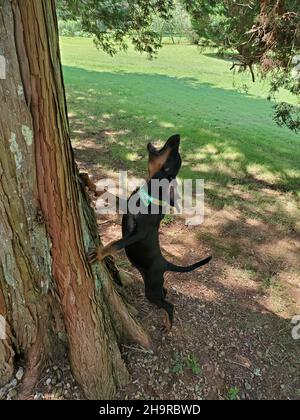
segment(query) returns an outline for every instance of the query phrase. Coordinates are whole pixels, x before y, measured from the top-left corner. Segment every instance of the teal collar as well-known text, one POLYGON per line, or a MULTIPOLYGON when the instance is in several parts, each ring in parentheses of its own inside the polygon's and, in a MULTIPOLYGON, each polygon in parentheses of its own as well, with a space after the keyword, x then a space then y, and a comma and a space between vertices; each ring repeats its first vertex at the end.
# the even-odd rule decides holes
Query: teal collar
POLYGON ((157 199, 149 195, 143 188, 140 188, 139 193, 140 198, 144 205, 147 207, 151 204, 157 205, 160 206, 168 206, 168 203, 164 201, 160 200, 157 199))

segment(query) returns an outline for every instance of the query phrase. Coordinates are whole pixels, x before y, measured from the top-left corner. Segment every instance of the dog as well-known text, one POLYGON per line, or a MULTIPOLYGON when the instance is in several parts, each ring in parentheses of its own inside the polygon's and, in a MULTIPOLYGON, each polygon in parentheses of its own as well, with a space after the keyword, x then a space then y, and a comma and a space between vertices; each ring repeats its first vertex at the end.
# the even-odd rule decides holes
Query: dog
POLYGON ((169 272, 191 272, 208 263, 212 257, 206 258, 190 266, 184 267, 175 265, 167 261, 162 254, 159 243, 159 231, 160 225, 165 215, 165 206, 177 207, 177 200, 176 189, 173 184, 180 170, 182 163, 179 151, 180 135, 174 135, 168 139, 166 143, 161 149, 157 149, 153 144, 149 143, 147 147, 149 153, 148 170, 148 177, 144 186, 134 192, 128 201, 128 210, 122 220, 122 239, 111 243, 107 246, 92 250, 88 256, 89 262, 93 264, 123 249, 132 265, 137 268, 143 277, 145 288, 145 294, 148 300, 165 311, 165 322, 162 330, 167 333, 171 330, 174 316, 174 305, 166 299, 167 292, 164 286, 164 273, 169 272), (153 186, 153 181, 164 181, 171 183, 167 195, 159 188, 154 191, 153 186), (130 210, 129 201, 134 199, 140 210, 133 214, 130 210))

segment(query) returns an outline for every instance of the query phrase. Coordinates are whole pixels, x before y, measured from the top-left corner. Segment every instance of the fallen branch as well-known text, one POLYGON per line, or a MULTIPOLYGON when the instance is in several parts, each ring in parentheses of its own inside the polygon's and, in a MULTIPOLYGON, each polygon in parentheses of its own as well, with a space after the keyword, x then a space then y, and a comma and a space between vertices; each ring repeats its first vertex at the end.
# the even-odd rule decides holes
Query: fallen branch
POLYGON ((242 367, 250 371, 251 373, 252 371, 253 370, 249 367, 243 364, 233 361, 226 359, 225 360, 226 362, 242 367))
POLYGON ((155 353, 151 350, 147 350, 139 347, 124 345, 121 346, 130 350, 140 352, 146 354, 152 354, 155 353))

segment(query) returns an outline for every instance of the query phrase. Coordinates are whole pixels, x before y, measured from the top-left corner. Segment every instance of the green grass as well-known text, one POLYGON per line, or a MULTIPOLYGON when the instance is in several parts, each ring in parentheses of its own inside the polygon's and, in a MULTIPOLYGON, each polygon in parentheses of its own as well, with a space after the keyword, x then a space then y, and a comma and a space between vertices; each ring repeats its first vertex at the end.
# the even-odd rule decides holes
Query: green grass
MULTIPOLYGON (((146 145, 149 140, 165 141, 169 135, 179 132, 182 137, 181 149, 184 163, 181 172, 181 178, 205 179, 206 203, 218 210, 226 208, 239 210, 247 217, 269 223, 287 233, 294 230, 300 215, 295 210, 286 212, 286 197, 280 200, 264 193, 266 187, 289 193, 289 205, 299 209, 299 200, 295 195, 300 193, 300 136, 276 125, 272 120, 272 104, 266 99, 268 92, 267 82, 253 84, 248 74, 234 74, 229 70, 231 62, 216 57, 213 52, 203 53, 194 45, 165 45, 155 60, 151 61, 129 48, 128 52, 111 57, 97 50, 91 39, 77 38, 62 38, 61 43, 73 143, 75 148, 84 140, 91 139, 98 150, 90 149, 89 164, 115 170, 127 170, 136 176, 146 176, 146 145), (248 86, 248 93, 237 90, 237 86, 243 86, 246 82, 248 86), (245 200, 244 195, 252 198, 245 200)), ((281 99, 290 100, 289 96, 281 91, 281 99)))
POLYGON ((211 53, 201 54, 195 45, 167 45, 160 51, 158 59, 151 61, 130 49, 112 58, 97 50, 90 39, 63 38, 61 42, 64 69, 71 119, 87 132, 100 135, 101 130, 111 131, 108 140, 109 150, 101 159, 101 165, 121 164, 141 176, 145 170, 145 146, 148 140, 164 140, 173 133, 179 132, 183 138, 182 147, 184 162, 181 177, 204 178, 209 184, 210 199, 218 200, 219 194, 235 177, 237 181, 246 180, 245 188, 249 187, 248 180, 266 182, 290 191, 299 191, 300 137, 273 124, 271 105, 266 99, 268 89, 266 84, 250 82, 249 75, 234 75, 229 71, 230 63, 216 57, 211 53), (233 86, 243 86, 246 82, 249 86, 247 94, 238 91, 233 86))
MULTIPOLYGON (((181 133, 183 165, 180 174, 182 178, 205 178, 205 207, 208 214, 204 224, 189 233, 208 246, 214 256, 215 266, 211 266, 214 277, 208 276, 207 287, 215 288, 220 303, 240 305, 245 315, 234 319, 228 318, 228 326, 233 322, 241 329, 265 328, 265 314, 279 315, 277 319, 290 317, 299 312, 296 298, 298 289, 300 220, 300 136, 279 127, 272 121, 272 105, 267 99, 268 83, 252 83, 249 75, 230 73, 230 62, 216 57, 213 52, 202 53, 193 45, 166 45, 159 53, 158 59, 151 61, 131 50, 112 58, 97 50, 89 38, 61 38, 62 54, 73 145, 77 160, 82 162, 85 168, 105 176, 112 170, 127 170, 135 176, 145 176, 147 161, 146 145, 148 141, 165 141, 170 134, 181 133), (227 295, 226 289, 236 290, 236 298, 230 303, 231 290, 227 295), (257 310, 244 312, 247 306, 257 305, 257 310)), ((203 375, 200 362, 195 356, 177 353, 171 362, 170 372, 177 375, 203 375)), ((276 326, 270 329, 278 346, 284 344, 289 355, 295 350, 288 330, 286 343, 281 328, 279 333, 276 326)), ((240 399, 241 390, 231 382, 223 397, 230 400, 240 399)), ((168 230, 172 232, 173 216, 168 216, 164 222, 168 230)), ((281 99, 290 100, 288 95, 281 91, 281 99)), ((126 262, 118 261, 124 269, 128 268, 126 262)), ((184 244, 188 250, 190 245, 188 240, 184 244)), ((284 325, 291 326, 288 320, 284 325)))
POLYGON ((174 216, 167 214, 163 220, 162 222, 164 224, 162 225, 169 226, 173 224, 175 219, 174 216))
MULTIPOLYGON (((181 151, 183 159, 181 178, 205 179, 205 204, 212 212, 218 223, 214 228, 204 225, 196 233, 197 237, 208 245, 214 255, 224 257, 228 262, 238 259, 248 274, 249 268, 266 293, 273 293, 274 287, 267 287, 266 280, 276 278, 285 270, 285 261, 290 258, 291 263, 287 265, 293 271, 299 270, 293 257, 295 250, 294 239, 300 232, 300 136, 276 125, 272 120, 272 104, 267 100, 268 84, 259 82, 253 84, 249 74, 233 74, 230 70, 230 61, 218 58, 213 51, 204 53, 193 45, 165 45, 156 59, 152 61, 130 49, 112 58, 96 49, 91 39, 79 38, 61 38, 62 57, 73 143, 77 158, 91 171, 98 168, 110 171, 128 170, 131 175, 145 177, 147 161, 146 145, 148 141, 164 141, 173 133, 180 133, 182 138, 181 151), (282 257, 274 259, 272 252, 277 246, 277 241, 282 257), (227 215, 218 219, 220 209, 227 215), (289 240, 284 249, 280 240, 289 240), (269 244, 269 255, 265 250, 269 244)), ((280 99, 291 100, 288 94, 281 92, 280 99)), ((166 224, 172 224, 171 218, 166 220, 166 224)))
POLYGON ((240 391, 239 388, 235 387, 232 387, 228 389, 228 394, 227 399, 233 401, 237 400, 239 396, 240 391))

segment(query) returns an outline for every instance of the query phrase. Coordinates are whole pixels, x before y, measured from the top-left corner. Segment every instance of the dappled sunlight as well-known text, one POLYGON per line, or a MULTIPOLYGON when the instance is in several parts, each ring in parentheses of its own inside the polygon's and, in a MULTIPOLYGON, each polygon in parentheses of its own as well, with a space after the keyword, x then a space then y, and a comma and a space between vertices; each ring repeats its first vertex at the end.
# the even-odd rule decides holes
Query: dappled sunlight
POLYGON ((106 130, 102 132, 107 136, 112 137, 116 138, 115 137, 128 135, 132 131, 129 129, 124 129, 122 130, 106 130))
MULTIPOLYGON (((288 382, 287 377, 293 369, 297 370, 299 351, 297 344, 291 337, 290 321, 279 316, 255 300, 255 294, 246 287, 236 284, 229 287, 219 281, 215 281, 220 274, 218 269, 211 275, 207 269, 198 284, 188 278, 175 279, 170 276, 167 280, 169 294, 176 307, 176 311, 174 325, 168 337, 161 339, 159 332, 162 314, 142 298, 142 284, 137 281, 127 289, 133 290, 132 302, 139 301, 143 309, 142 322, 159 342, 159 349, 155 356, 161 365, 167 367, 166 372, 172 367, 172 358, 170 361, 170 351, 176 342, 176 358, 192 354, 202 368, 207 382, 213 388, 218 382, 218 390, 225 390, 227 384, 235 384, 240 386, 251 377, 255 385, 255 393, 263 388, 267 389, 268 395, 271 399, 283 382, 288 382), (270 388, 268 384, 268 378, 277 377, 270 388), (207 276, 209 281, 202 284, 207 276)), ((130 356, 129 361, 133 366, 142 362, 142 366, 147 366, 141 373, 147 375, 147 368, 152 361, 147 355, 137 354, 130 356)), ((161 380, 168 381, 164 371, 158 371, 161 380)), ((198 379, 192 377, 193 383, 198 379)), ((210 397, 214 397, 213 392, 210 397)))
POLYGON ((175 125, 173 123, 167 122, 159 122, 159 125, 163 128, 175 128, 175 125))
MULTIPOLYGON (((239 270, 245 270, 245 277, 249 276, 249 282, 258 286, 265 296, 263 300, 265 305, 270 308, 274 305, 280 307, 280 311, 286 318, 296 313, 300 310, 300 293, 299 284, 290 284, 291 290, 287 292, 284 288, 285 281, 282 283, 282 287, 277 286, 274 292, 275 285, 285 278, 289 276, 290 271, 296 268, 300 272, 300 263, 299 259, 300 245, 300 241, 291 235, 287 236, 285 229, 283 230, 278 225, 273 225, 271 230, 267 220, 263 221, 244 217, 244 212, 234 213, 223 212, 217 215, 212 212, 206 219, 204 229, 199 232, 199 239, 208 243, 217 254, 225 256, 230 261, 235 260, 243 265, 243 269, 239 268, 239 270), (292 290, 292 296, 298 296, 297 300, 293 300, 290 294, 292 290)), ((270 222, 272 215, 269 215, 270 222)))
POLYGON ((266 181, 267 182, 271 184, 275 184, 280 183, 280 182, 282 178, 282 174, 279 172, 276 173, 272 171, 266 171, 266 169, 263 164, 249 164, 251 165, 247 165, 246 169, 248 174, 258 180, 266 181))
MULTIPOLYGON (((83 146, 82 142, 78 142, 78 143, 76 146, 76 148, 83 150, 88 149, 96 150, 100 150, 104 147, 102 145, 92 140, 88 139, 86 139, 84 144, 83 146)), ((82 133, 79 131, 73 131, 76 133, 82 133)))
POLYGON ((245 296, 248 297, 251 292, 252 297, 253 296, 251 304, 256 300, 257 288, 257 282, 255 281, 255 277, 251 271, 251 270, 244 269, 237 267, 233 267, 227 263, 224 268, 226 279, 227 284, 229 284, 233 289, 237 286, 243 288, 245 296))
MULTIPOLYGON (((286 262, 269 253, 276 247, 277 231, 272 232, 263 221, 245 216, 243 209, 233 211, 232 207, 217 212, 207 206, 208 213, 203 226, 193 229, 184 228, 184 220, 180 218, 163 228, 160 236, 162 251, 168 260, 186 265, 212 253, 214 258, 210 264, 193 273, 183 275, 167 274, 165 283, 171 300, 176 308, 174 326, 166 341, 162 343, 162 352, 166 353, 169 343, 176 342, 180 346, 183 337, 185 346, 196 341, 193 351, 213 384, 216 380, 214 376, 210 378, 210 370, 219 371, 221 376, 238 384, 236 376, 231 377, 233 368, 234 374, 244 380, 248 378, 249 372, 256 372, 258 379, 264 371, 263 377, 270 377, 280 370, 288 375, 289 370, 299 359, 299 347, 291 336, 290 317, 296 313, 296 303, 291 300, 297 285, 291 281, 288 285, 290 289, 290 296, 280 284, 285 284, 286 262), (214 353, 218 351, 218 369, 214 363, 214 353), (286 347, 290 348, 288 353, 284 351, 286 347), (199 236, 194 236, 197 231, 199 236)), ((144 299, 142 281, 135 271, 134 284, 126 288, 132 293, 132 289, 139 289, 137 298, 132 297, 134 303, 142 306, 141 322, 160 343, 159 329, 162 321, 162 314, 144 299)), ((117 239, 121 236, 120 220, 116 218, 109 218, 109 223, 103 225, 105 220, 102 215, 99 220, 104 244, 117 239)), ((101 169, 100 173, 92 171, 100 179, 108 175, 115 178, 117 173, 101 169)), ((124 254, 117 258, 118 265, 127 267, 128 263, 124 254)), ((256 209, 257 203, 244 198, 242 203, 256 209)), ((272 199, 280 194, 275 191, 270 191, 272 199)), ((277 243, 281 247, 284 236, 277 243)), ((239 184, 231 187, 238 189, 239 184)))
POLYGON ((80 129, 75 129, 77 130, 73 130, 73 132, 75 135, 80 134, 85 134, 85 131, 80 129))
POLYGON ((237 165, 238 163, 238 161, 244 157, 241 153, 235 150, 230 150, 230 147, 229 149, 225 151, 222 153, 222 157, 226 162, 231 161, 235 161, 237 165))
POLYGON ((102 121, 111 120, 114 116, 114 114, 104 113, 100 116, 100 117, 102 121))
POLYGON ((288 271, 290 267, 298 267, 300 272, 300 261, 299 257, 300 253, 300 239, 295 238, 290 241, 285 238, 281 238, 277 240, 274 239, 266 244, 261 244, 258 248, 260 253, 268 255, 279 261, 283 259, 285 267, 288 271))
POLYGON ((134 162, 141 159, 142 157, 140 156, 136 153, 127 153, 126 156, 126 160, 134 162))
MULTIPOLYGON (((225 104, 212 108, 213 99, 209 87, 205 86, 205 98, 209 98, 209 103, 201 103, 200 99, 204 93, 199 90, 198 94, 189 92, 186 85, 180 86, 181 81, 165 76, 126 74, 123 79, 121 74, 88 72, 93 78, 91 84, 101 84, 101 79, 107 79, 110 85, 115 80, 116 84, 121 83, 125 101, 118 111, 114 108, 113 112, 98 112, 97 109, 109 109, 111 105, 101 98, 97 100, 97 93, 91 97, 87 96, 85 110, 81 109, 76 110, 77 117, 87 120, 83 112, 88 111, 88 117, 92 116, 91 124, 107 125, 106 131, 118 129, 120 133, 125 130, 124 135, 120 135, 126 142, 126 131, 130 127, 136 140, 135 145, 139 148, 140 139, 144 141, 162 138, 162 134, 159 130, 163 128, 166 132, 163 139, 173 132, 182 131, 183 139, 182 145, 184 161, 189 161, 189 170, 183 176, 189 176, 194 171, 193 177, 202 177, 201 165, 203 161, 212 168, 215 177, 221 179, 223 174, 229 183, 234 171, 244 177, 255 175, 259 180, 279 184, 296 183, 292 180, 300 175, 298 163, 294 154, 289 155, 289 161, 281 149, 282 158, 278 159, 272 155, 277 151, 273 147, 271 156, 264 133, 265 121, 256 129, 254 120, 259 120, 258 112, 266 112, 259 108, 255 110, 250 103, 245 117, 244 112, 246 97, 236 92, 229 93, 237 102, 241 101, 244 105, 237 108, 237 113, 231 116, 231 121, 227 123, 228 119, 222 108, 225 104), (176 89, 178 93, 168 113, 169 118, 165 120, 161 118, 161 112, 156 113, 148 112, 152 105, 162 109, 163 114, 166 114, 162 104, 168 104, 169 98, 162 98, 163 87, 160 90, 160 79, 166 80, 163 85, 166 92, 172 89, 176 89), (137 79, 156 87, 147 93, 147 105, 140 98, 146 92, 139 92, 140 83, 134 83, 137 79), (201 118, 199 119, 193 109, 179 106, 188 100, 197 103, 201 108, 201 118), (241 124, 244 118, 249 119, 249 109, 253 112, 251 130, 245 138, 244 128, 241 124), (124 92, 124 86, 133 82, 135 91, 124 92), (214 160, 222 163, 215 167, 211 166, 214 160), (158 76, 158 85, 150 81, 158 76), (223 173, 232 161, 230 171, 223 173), (184 118, 188 118, 187 125, 182 123, 184 118), (147 133, 144 139, 140 136, 143 132, 147 133), (207 145, 215 150, 204 149, 207 145), (133 107, 137 99, 139 106, 133 107), (258 135, 260 144, 257 149, 258 135), (214 128, 207 128, 213 124, 214 128), (292 178, 288 171, 292 171, 292 178), (219 134, 223 134, 221 140, 219 134)), ((270 121, 269 131, 272 126, 272 136, 277 139, 279 148, 283 148, 283 141, 286 131, 278 128, 270 121)), ((66 68, 66 73, 80 72, 84 74, 84 70, 66 68)), ((259 100, 261 107, 268 107, 267 102, 259 100)), ((119 93, 117 90, 113 98, 114 104, 119 93)), ((103 96, 103 85, 98 94, 103 96)), ((68 92, 68 98, 72 105, 73 101, 68 92)), ((211 173, 203 172, 211 178, 211 173)), ((290 138, 294 136, 289 133, 290 138)))
MULTIPOLYGON (((187 126, 183 131, 183 156, 184 164, 182 172, 182 177, 204 178, 206 182, 207 202, 213 206, 234 207, 234 214, 240 209, 240 215, 244 215, 248 220, 250 216, 260 223, 271 223, 274 217, 277 224, 284 220, 284 232, 287 226, 296 226, 290 217, 285 218, 286 211, 281 204, 276 206, 279 194, 275 195, 269 204, 270 208, 265 205, 264 188, 280 188, 281 183, 287 184, 291 176, 296 177, 299 173, 298 162, 297 167, 291 168, 292 161, 283 159, 275 162, 273 156, 266 157, 270 147, 260 146, 260 162, 255 162, 256 157, 250 149, 251 138, 252 134, 248 134, 247 144, 239 138, 231 130, 231 136, 226 126, 226 121, 216 122, 214 129, 206 127, 207 115, 207 109, 199 122, 194 115, 188 119, 194 127, 195 121, 201 124, 196 131, 200 134, 199 139, 193 130, 186 135, 187 126), (225 132, 220 140, 219 136, 221 126, 225 132), (261 195, 255 197, 254 192, 259 195, 261 190, 261 195), (274 211, 270 216, 269 211, 274 211), (282 174, 285 170, 284 179, 282 174), (245 189, 251 187, 249 191, 245 189)), ((177 85, 179 99, 179 109, 174 102, 176 112, 181 115, 174 119, 163 120, 152 112, 146 114, 142 102, 140 107, 115 109, 111 112, 99 112, 95 107, 98 102, 96 98, 86 100, 91 102, 88 112, 92 114, 96 112, 101 120, 93 119, 90 124, 103 124, 100 139, 106 139, 107 143, 106 155, 101 157, 101 165, 109 167, 115 161, 119 168, 121 163, 126 163, 127 169, 137 171, 138 175, 146 173, 144 160, 147 154, 145 148, 147 142, 160 139, 164 141, 170 132, 169 129, 178 131, 178 126, 182 125, 180 116, 190 113, 190 109, 180 109, 180 104, 182 96, 180 89, 192 96, 194 101, 198 101, 185 82, 181 79, 182 86, 177 85), (163 136, 159 129, 163 123, 167 131, 163 136), (117 137, 117 144, 121 149, 113 148, 117 137), (142 124, 143 133, 141 136, 141 127, 137 124, 142 124), (136 114, 137 109, 142 115, 136 114)), ((242 249, 241 253, 246 259, 252 245, 257 242, 257 232, 261 230, 261 225, 251 227, 250 232, 245 230, 245 223, 240 233, 241 239, 238 235, 235 241, 225 245, 222 230, 217 233, 222 240, 218 239, 214 244, 219 246, 221 253, 239 257, 240 245, 242 249), (255 234, 251 235, 251 228, 255 234), (245 239, 248 235, 249 240, 245 239)), ((164 76, 126 74, 124 79, 120 79, 121 85, 130 81, 157 80, 160 87, 160 79, 164 80, 164 85, 168 90, 168 84, 175 84, 177 79, 164 76)), ((93 77, 93 84, 97 81, 100 85, 106 79, 111 83, 123 75, 91 72, 93 77)), ((231 95, 244 103, 245 96, 231 92, 226 92, 226 98, 231 95)), ((83 110, 78 109, 75 114, 78 121, 84 118, 83 110)), ((273 130, 277 137, 283 132, 274 126, 273 130)), ((86 136, 89 137, 89 132, 94 131, 94 127, 86 127, 86 136)), ((67 73, 75 75, 78 70, 67 68, 67 73)), ((240 124, 235 117, 235 121, 230 121, 230 126, 240 124)), ((105 102, 100 109, 109 108, 105 102)), ((214 236, 208 243, 212 244, 214 236)), ((85 70, 79 70, 83 75, 85 70)), ((205 86, 207 94, 209 88, 205 86)), ((176 84, 172 88, 176 89, 176 84)))
MULTIPOLYGON (((222 294, 217 291, 212 289, 209 285, 206 285, 198 281, 194 281, 186 281, 183 283, 170 286, 174 290, 183 294, 188 297, 196 298, 201 299, 205 296, 205 302, 217 302, 222 300, 222 294)), ((168 281, 165 282, 168 284, 168 281)))

